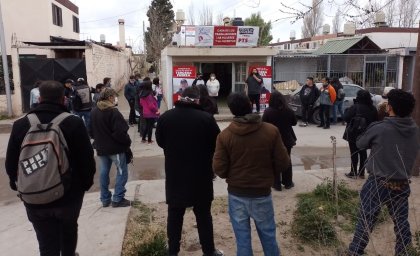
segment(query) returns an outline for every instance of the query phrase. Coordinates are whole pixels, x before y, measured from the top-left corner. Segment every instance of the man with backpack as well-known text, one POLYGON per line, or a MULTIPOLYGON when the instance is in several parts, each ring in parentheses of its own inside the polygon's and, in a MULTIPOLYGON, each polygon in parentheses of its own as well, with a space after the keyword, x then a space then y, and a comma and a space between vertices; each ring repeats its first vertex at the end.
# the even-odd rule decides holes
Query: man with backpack
POLYGON ((72 103, 73 103, 73 109, 75 114, 84 120, 85 126, 87 130, 89 135, 91 136, 90 123, 90 113, 93 106, 93 103, 91 95, 91 88, 86 84, 84 79, 82 78, 78 78, 76 85, 75 87, 74 85, 74 95, 72 103))
POLYGON ((94 174, 96 169, 93 151, 87 132, 81 119, 68 113, 64 105, 64 87, 61 83, 54 81, 44 81, 39 85, 40 95, 40 104, 26 116, 14 122, 7 149, 5 167, 10 180, 10 189, 17 190, 26 208, 28 219, 32 222, 39 244, 40 255, 61 255, 66 256, 75 255, 77 241, 78 219, 85 192, 92 186, 94 174))

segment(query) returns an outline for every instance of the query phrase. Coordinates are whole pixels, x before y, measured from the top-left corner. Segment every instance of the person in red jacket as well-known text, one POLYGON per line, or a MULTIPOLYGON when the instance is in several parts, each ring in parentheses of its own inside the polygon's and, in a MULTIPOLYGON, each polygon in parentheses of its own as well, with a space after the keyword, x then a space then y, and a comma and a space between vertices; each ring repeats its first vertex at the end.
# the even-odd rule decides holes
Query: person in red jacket
POLYGON ((143 84, 143 90, 142 97, 140 97, 140 105, 142 106, 143 112, 143 118, 145 119, 146 123, 145 131, 142 136, 142 143, 146 143, 146 135, 148 144, 152 144, 153 142, 152 140, 153 126, 156 120, 156 119, 159 115, 159 110, 157 100, 153 94, 152 83, 153 82, 148 81, 143 84))

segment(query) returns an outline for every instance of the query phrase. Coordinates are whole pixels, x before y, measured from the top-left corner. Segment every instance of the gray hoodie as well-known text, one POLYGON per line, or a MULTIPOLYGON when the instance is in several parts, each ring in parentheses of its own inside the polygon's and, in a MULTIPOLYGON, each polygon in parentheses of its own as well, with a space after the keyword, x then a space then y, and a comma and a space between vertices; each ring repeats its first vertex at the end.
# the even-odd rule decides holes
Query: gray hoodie
POLYGON ((382 121, 373 123, 369 126, 364 134, 359 137, 356 143, 359 149, 370 148, 371 150, 367 163, 366 168, 370 174, 384 178, 396 180, 405 180, 411 177, 413 167, 419 148, 419 130, 413 119, 409 117, 404 118, 396 117, 387 117, 382 121))

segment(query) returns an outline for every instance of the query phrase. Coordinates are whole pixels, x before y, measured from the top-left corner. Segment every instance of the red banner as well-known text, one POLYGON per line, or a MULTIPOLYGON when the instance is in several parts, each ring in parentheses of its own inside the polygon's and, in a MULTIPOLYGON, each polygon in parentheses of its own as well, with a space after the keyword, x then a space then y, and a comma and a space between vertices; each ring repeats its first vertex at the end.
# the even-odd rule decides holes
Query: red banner
POLYGON ((216 46, 236 46, 237 32, 238 27, 230 26, 215 26, 214 29, 214 36, 213 45, 216 46))
POLYGON ((258 66, 254 67, 250 67, 249 69, 249 73, 251 73, 253 68, 257 69, 258 73, 260 74, 262 78, 271 78, 272 76, 272 67, 270 66, 258 66))
POLYGON ((173 69, 173 78, 190 78, 195 79, 196 77, 196 68, 193 66, 174 66, 173 69))

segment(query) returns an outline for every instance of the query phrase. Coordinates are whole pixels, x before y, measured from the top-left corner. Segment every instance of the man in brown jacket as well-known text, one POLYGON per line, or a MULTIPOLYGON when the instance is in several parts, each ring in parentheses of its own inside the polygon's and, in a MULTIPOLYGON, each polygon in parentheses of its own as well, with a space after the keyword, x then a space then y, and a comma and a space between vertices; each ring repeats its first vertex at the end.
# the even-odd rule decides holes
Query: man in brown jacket
POLYGON ((280 250, 276 240, 276 229, 273 205, 271 195, 271 188, 274 182, 275 175, 288 167, 290 160, 278 130, 275 126, 261 121, 261 117, 257 114, 252 114, 252 106, 247 96, 243 94, 233 93, 228 98, 228 106, 235 117, 232 123, 217 136, 216 148, 213 160, 213 169, 218 176, 225 179, 228 184, 229 204, 229 213, 237 244, 237 255, 253 255, 251 241, 250 218, 254 219, 258 233, 265 255, 280 256, 280 250))

